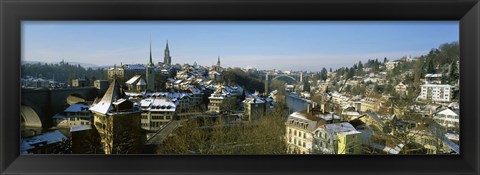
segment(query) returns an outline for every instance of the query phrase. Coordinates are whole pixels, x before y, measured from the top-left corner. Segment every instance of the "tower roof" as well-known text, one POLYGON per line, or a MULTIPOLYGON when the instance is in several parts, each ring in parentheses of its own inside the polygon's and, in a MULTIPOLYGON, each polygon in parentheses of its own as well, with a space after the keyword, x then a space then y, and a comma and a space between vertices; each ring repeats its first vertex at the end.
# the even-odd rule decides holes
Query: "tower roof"
POLYGON ((218 55, 217 64, 218 65, 220 65, 220 57, 218 55))
POLYGON ((118 83, 117 82, 115 78, 112 83, 110 85, 105 94, 99 102, 89 109, 92 111, 99 113, 106 114, 113 109, 112 103, 123 97, 123 94, 118 83))
POLYGON ((166 46, 165 50, 169 50, 168 39, 166 42, 166 46))
POLYGON ((151 39, 150 41, 150 57, 149 61, 148 66, 153 66, 154 64, 153 63, 152 56, 151 43, 151 39))

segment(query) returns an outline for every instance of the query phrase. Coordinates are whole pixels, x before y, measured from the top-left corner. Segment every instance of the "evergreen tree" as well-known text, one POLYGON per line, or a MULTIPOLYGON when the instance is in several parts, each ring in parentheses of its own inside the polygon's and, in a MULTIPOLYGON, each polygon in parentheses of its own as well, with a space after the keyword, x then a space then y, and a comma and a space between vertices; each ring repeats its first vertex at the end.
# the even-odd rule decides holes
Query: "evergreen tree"
POLYGON ((320 76, 321 80, 325 81, 326 80, 328 76, 327 75, 327 70, 324 68, 323 67, 320 73, 320 76))
POLYGON ((426 63, 426 73, 435 73, 435 70, 432 58, 428 57, 427 56, 426 63))
POLYGON ((454 61, 449 65, 448 78, 449 76, 449 82, 452 82, 450 83, 457 81, 459 77, 459 75, 457 67, 457 63, 458 62, 454 61))

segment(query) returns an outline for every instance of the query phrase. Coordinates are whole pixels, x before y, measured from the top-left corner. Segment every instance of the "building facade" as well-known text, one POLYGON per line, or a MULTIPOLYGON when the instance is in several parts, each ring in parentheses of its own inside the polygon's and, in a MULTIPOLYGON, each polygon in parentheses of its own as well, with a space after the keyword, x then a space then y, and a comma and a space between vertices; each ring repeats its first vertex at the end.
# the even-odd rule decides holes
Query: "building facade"
POLYGON ((141 127, 141 110, 134 107, 132 102, 124 98, 124 93, 120 88, 115 78, 102 98, 102 99, 93 104, 90 110, 94 115, 94 127, 97 129, 101 139, 101 144, 104 150, 105 154, 132 154, 141 153, 142 145, 145 139, 141 127))
POLYGON ((439 124, 445 127, 449 128, 453 127, 455 128, 459 128, 459 111, 457 110, 452 110, 448 108, 447 108, 433 115, 433 119, 439 124))
POLYGON ((54 118, 54 122, 57 127, 66 128, 72 127, 73 126, 90 125, 92 122, 93 116, 91 112, 89 110, 90 106, 87 103, 81 102, 78 103, 70 105, 67 109, 64 110, 64 115, 60 115, 58 114, 53 117, 54 118))
POLYGON ((346 122, 340 123, 334 123, 322 125, 320 126, 314 131, 315 153, 326 154, 362 154, 362 136, 361 132, 357 131, 350 123, 346 122))
POLYGON ((156 131, 160 129, 167 124, 173 120, 176 113, 176 107, 178 106, 169 99, 165 97, 158 96, 156 97, 152 97, 141 100, 140 105, 142 111, 142 115, 141 124, 143 129, 150 131, 156 131))
POLYGON ((453 90, 454 87, 450 85, 446 84, 422 84, 424 85, 420 85, 421 89, 420 95, 418 97, 419 100, 427 101, 440 102, 449 102, 452 100, 453 90))

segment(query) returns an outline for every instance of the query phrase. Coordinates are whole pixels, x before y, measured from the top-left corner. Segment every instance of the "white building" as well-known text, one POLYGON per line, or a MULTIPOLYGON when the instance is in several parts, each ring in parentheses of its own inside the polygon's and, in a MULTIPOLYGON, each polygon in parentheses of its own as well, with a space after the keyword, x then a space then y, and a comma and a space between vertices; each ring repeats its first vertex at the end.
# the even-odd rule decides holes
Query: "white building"
POLYGON ((400 82, 399 84, 395 86, 395 91, 400 94, 407 94, 407 87, 404 83, 403 85, 403 82, 400 82))
POLYGON ((395 68, 395 66, 400 62, 394 61, 388 61, 390 62, 386 62, 385 65, 385 66, 387 70, 391 70, 395 68))
POLYGON ((440 84, 442 83, 441 78, 442 78, 442 74, 426 74, 424 78, 425 78, 425 84, 440 84))
POLYGON ((452 110, 448 108, 447 108, 433 115, 433 119, 439 124, 445 127, 459 127, 459 111, 457 110, 452 110))
POLYGON ((142 111, 141 118, 141 124, 143 129, 151 131, 159 130, 160 129, 167 124, 172 120, 175 114, 177 105, 168 98, 167 97, 155 96, 157 97, 152 97, 141 100, 140 107, 142 111))
POLYGON ((424 85, 420 85, 421 89, 420 95, 418 97, 419 100, 427 100, 435 102, 450 102, 452 98, 453 92, 453 86, 446 84, 422 84, 424 85))
POLYGON ((86 125, 90 125, 92 121, 93 114, 89 111, 89 105, 83 102, 79 102, 70 106, 66 109, 64 111, 64 115, 60 114, 56 114, 53 118, 54 119, 54 123, 57 127, 68 128, 74 126, 86 125))

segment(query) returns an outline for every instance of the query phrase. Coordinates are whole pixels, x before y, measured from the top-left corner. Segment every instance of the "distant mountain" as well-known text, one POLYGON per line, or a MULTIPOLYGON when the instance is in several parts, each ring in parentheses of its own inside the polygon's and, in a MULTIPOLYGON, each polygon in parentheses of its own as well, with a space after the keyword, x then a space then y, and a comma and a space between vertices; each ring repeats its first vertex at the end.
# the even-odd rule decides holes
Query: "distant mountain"
MULTIPOLYGON (((101 66, 94 64, 78 62, 65 62, 71 65, 79 65, 85 68, 92 68, 105 67, 107 66, 101 66)), ((52 64, 59 64, 59 62, 49 62, 33 61, 22 61, 22 64, 35 64, 39 63, 43 64, 45 63, 50 64, 54 63, 52 64)))

